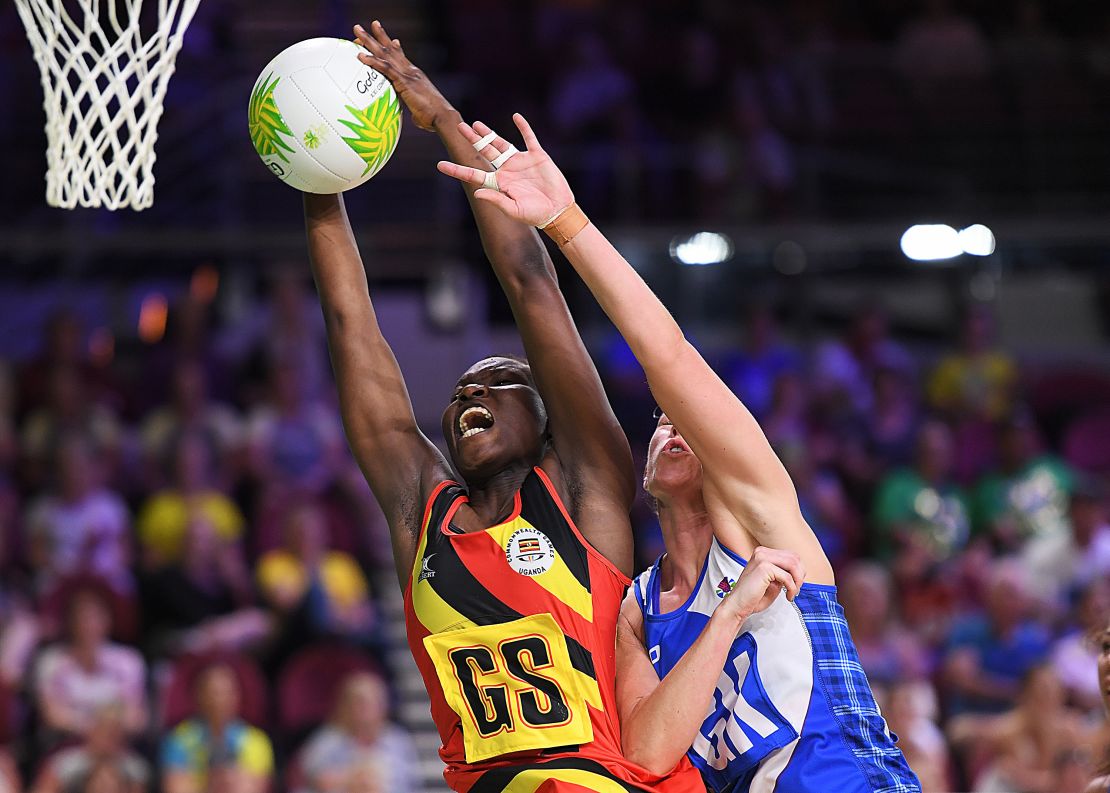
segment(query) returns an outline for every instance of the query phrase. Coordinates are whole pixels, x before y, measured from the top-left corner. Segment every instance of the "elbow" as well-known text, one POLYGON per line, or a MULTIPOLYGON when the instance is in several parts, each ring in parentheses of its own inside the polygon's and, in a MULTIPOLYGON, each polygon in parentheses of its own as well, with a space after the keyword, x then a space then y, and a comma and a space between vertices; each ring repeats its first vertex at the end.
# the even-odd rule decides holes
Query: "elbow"
POLYGON ((622 752, 629 761, 657 776, 663 776, 672 770, 680 760, 682 756, 675 757, 661 747, 651 745, 650 741, 645 740, 634 731, 625 731, 622 735, 622 752))

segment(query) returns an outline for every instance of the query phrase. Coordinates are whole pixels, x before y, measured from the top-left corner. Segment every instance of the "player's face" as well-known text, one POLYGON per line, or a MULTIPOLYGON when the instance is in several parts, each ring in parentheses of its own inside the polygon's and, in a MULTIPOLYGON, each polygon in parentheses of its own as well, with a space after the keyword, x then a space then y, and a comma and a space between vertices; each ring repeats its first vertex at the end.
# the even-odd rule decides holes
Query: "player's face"
POLYGON ((649 444, 644 480, 645 490, 661 501, 666 501, 683 494, 700 492, 702 484, 702 469, 700 461, 683 439, 679 431, 665 414, 661 414, 658 419, 657 426, 649 444))
POLYGON ((462 477, 472 484, 486 480, 512 464, 524 461, 534 465, 539 463, 543 453, 547 419, 545 408, 532 382, 527 365, 512 359, 496 357, 479 361, 460 377, 450 402, 443 414, 441 425, 451 458, 462 477))

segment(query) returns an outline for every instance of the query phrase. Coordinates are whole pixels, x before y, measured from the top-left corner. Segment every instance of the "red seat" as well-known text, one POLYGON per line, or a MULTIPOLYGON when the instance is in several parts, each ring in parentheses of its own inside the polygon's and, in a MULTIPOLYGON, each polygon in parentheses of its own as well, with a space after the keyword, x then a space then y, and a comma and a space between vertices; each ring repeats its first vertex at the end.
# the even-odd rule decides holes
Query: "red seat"
POLYGON ((379 665, 365 653, 345 645, 328 643, 308 647, 300 651, 287 662, 280 673, 277 684, 278 706, 278 727, 287 734, 295 734, 322 723, 330 715, 342 685, 349 675, 361 672, 382 673, 379 665))
POLYGON ((1066 430, 1063 442, 1064 457, 1075 467, 1094 473, 1110 472, 1110 409, 1104 408, 1087 413, 1075 420, 1066 430))
POLYGON ((254 661, 245 656, 229 653, 216 653, 211 654, 183 656, 174 663, 169 682, 163 694, 161 723, 164 729, 168 729, 195 714, 194 683, 203 670, 215 664, 224 664, 232 669, 239 681, 241 698, 240 714, 243 719, 258 727, 265 727, 268 722, 267 686, 264 676, 254 661))

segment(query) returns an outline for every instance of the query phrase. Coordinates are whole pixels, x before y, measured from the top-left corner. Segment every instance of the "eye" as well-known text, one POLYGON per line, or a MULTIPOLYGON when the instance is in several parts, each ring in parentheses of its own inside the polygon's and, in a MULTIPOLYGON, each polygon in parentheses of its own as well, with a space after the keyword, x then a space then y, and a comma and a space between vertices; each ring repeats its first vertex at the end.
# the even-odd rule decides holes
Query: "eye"
POLYGON ((497 386, 503 386, 516 385, 515 381, 504 379, 502 379, 497 381, 492 385, 497 386))

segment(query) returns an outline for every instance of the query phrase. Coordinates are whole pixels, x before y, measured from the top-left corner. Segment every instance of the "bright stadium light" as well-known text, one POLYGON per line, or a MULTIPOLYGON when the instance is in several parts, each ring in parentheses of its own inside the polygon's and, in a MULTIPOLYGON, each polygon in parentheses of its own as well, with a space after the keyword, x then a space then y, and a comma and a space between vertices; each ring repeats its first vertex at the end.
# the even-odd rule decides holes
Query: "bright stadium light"
POLYGON ((731 240, 725 235, 719 233, 702 231, 686 238, 677 237, 672 240, 670 247, 670 255, 676 262, 686 265, 700 266, 720 263, 726 261, 732 257, 734 250, 731 240))
POLYGON ((975 224, 959 231, 958 235, 963 252, 975 256, 989 256, 994 253, 996 246, 995 236, 989 227, 981 224, 975 224))
POLYGON ((954 258, 964 252, 959 233, 953 227, 943 224, 924 224, 911 226, 901 237, 900 247, 906 257, 915 261, 936 261, 954 258))

